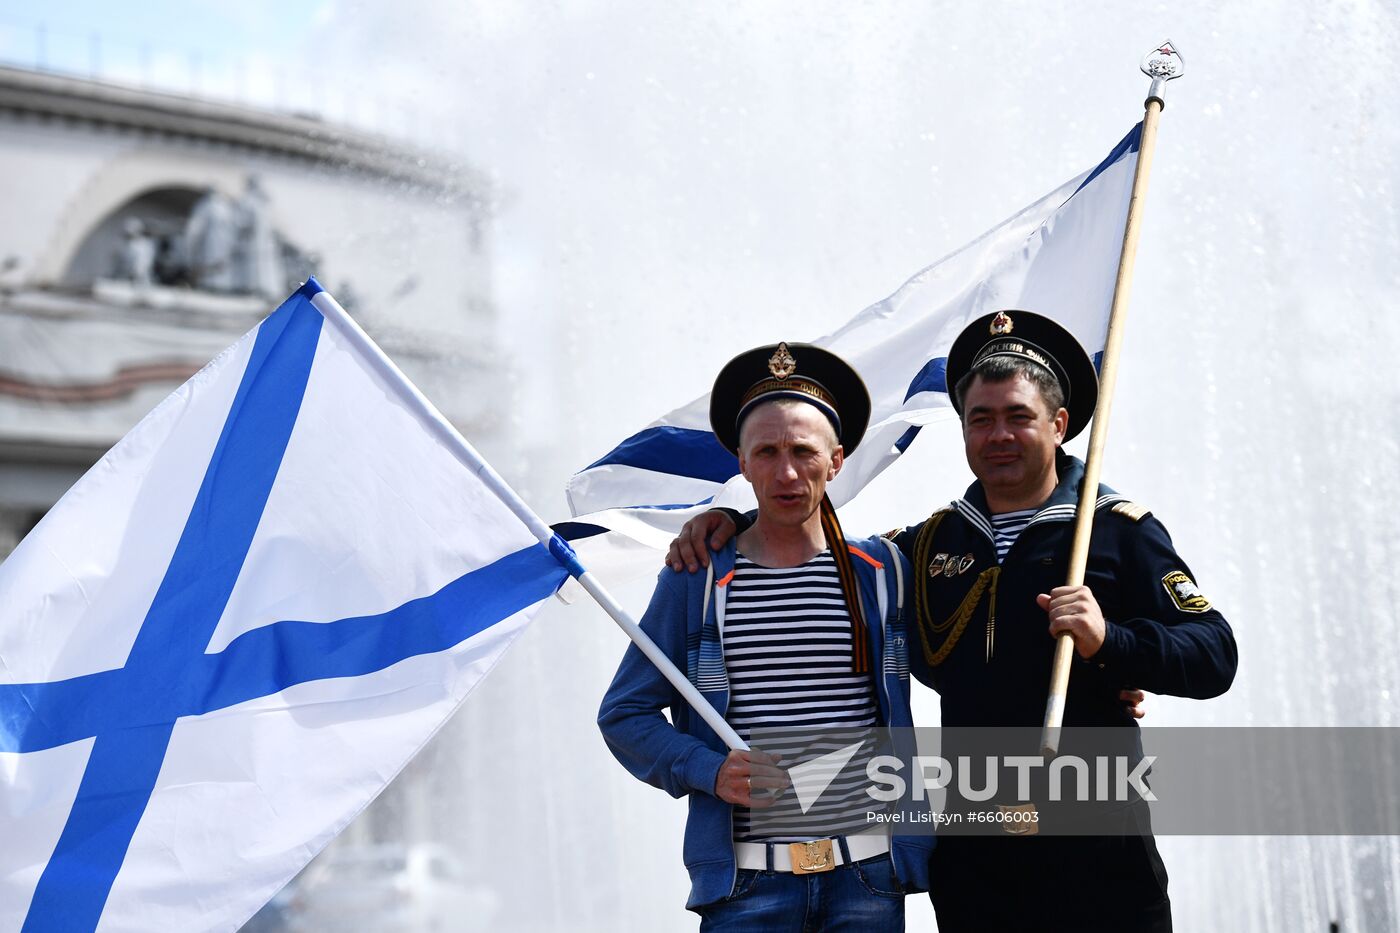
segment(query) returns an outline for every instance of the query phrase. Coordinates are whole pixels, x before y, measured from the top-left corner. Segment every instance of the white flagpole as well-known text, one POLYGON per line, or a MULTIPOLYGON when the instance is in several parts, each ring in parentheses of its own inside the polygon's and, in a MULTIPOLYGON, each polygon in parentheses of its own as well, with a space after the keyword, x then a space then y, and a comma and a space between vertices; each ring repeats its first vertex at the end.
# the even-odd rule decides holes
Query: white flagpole
POLYGON ((688 679, 637 624, 594 576, 582 566, 570 546, 546 524, 417 388, 328 292, 322 290, 310 300, 326 319, 401 396, 406 405, 433 434, 506 505, 599 604, 725 743, 730 749, 746 751, 750 748, 688 679))
MULTIPOLYGON (((1152 79, 1146 101, 1140 144, 1100 372, 1100 386, 1091 431, 1076 516, 1066 586, 1083 585, 1099 484, 1099 476, 1116 381, 1117 367, 1139 236, 1142 205, 1145 197, 1155 143, 1158 118, 1164 106, 1164 83, 1183 74, 1182 59, 1169 40, 1144 58, 1141 68, 1152 79)), ((1067 634, 1060 634, 1056 644, 1041 742, 1042 753, 1048 757, 1057 754, 1073 657, 1073 639, 1067 634)))

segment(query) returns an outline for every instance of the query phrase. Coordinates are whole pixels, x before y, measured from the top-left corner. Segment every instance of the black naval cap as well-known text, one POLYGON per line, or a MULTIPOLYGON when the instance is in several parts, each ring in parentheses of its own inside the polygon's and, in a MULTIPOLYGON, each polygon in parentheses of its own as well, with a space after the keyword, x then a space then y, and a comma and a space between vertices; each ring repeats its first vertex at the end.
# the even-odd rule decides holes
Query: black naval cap
POLYGON ((710 415, 712 429, 726 449, 738 454, 740 425, 749 412, 761 403, 781 398, 795 398, 812 404, 830 420, 847 457, 855 450, 867 428, 871 405, 868 392, 861 378, 849 364, 831 352, 810 344, 780 343, 755 348, 737 356, 724 366, 717 377, 711 394, 710 415))
POLYGON ((1098 393, 1097 374, 1085 350, 1068 330, 1045 316, 1022 310, 1004 310, 983 316, 971 322, 954 342, 947 359, 946 380, 955 409, 962 415, 961 403, 954 390, 960 380, 984 360, 993 357, 1008 357, 1028 360, 1047 368, 1060 383, 1069 417, 1064 440, 1068 441, 1082 431, 1093 415, 1098 393))

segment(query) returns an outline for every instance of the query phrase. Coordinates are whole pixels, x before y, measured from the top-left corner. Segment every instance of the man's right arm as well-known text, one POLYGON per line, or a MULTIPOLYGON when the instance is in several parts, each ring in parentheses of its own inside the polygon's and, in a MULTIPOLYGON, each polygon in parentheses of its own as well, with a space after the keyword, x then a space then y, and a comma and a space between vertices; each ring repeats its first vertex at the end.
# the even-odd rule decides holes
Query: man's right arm
MULTIPOLYGON (((908 646, 911 674, 924 685, 936 690, 932 669, 926 660, 924 639, 925 635, 918 609, 907 610, 912 630, 908 637, 908 646)), ((918 537, 922 525, 915 525, 900 529, 895 529, 882 536, 892 540, 912 565, 918 537)), ((1142 719, 1146 714, 1146 695, 1142 690, 1130 687, 1119 691, 1118 699, 1133 718, 1142 719)), ((922 587, 926 585, 926 578, 921 573, 911 573, 910 578, 915 586, 922 587)))
MULTIPOLYGON (((630 644, 602 703, 597 721, 611 753, 636 777, 677 797, 696 791, 715 794, 717 776, 727 755, 705 745, 700 739, 681 731, 668 722, 662 711, 669 708, 675 720, 693 715, 669 682, 635 644, 630 644)), ((690 578, 664 569, 640 625, 682 673, 687 669, 686 644, 687 618, 689 608, 686 598, 690 578)))
POLYGON ((729 508, 716 508, 707 511, 687 521, 676 538, 672 541, 666 557, 666 563, 676 572, 686 571, 692 573, 709 566, 711 550, 717 551, 733 536, 742 532, 752 525, 755 513, 742 514, 729 508))

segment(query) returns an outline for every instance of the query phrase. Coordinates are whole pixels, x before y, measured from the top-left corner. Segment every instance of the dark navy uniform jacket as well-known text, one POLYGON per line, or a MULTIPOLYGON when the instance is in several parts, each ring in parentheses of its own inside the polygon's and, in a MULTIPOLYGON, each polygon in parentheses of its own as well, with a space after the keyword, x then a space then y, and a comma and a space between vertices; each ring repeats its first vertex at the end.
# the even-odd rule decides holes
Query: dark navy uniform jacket
MULTIPOLYGON (((980 483, 974 483, 963 498, 895 537, 921 587, 909 655, 913 675, 940 693, 943 726, 1039 726, 1043 721, 1055 640, 1048 634, 1048 616, 1035 597, 1065 583, 1083 462, 1061 452, 1057 454, 1058 485, 998 565, 986 501, 980 483)), ((1195 698, 1215 697, 1229 688, 1237 667, 1237 648, 1228 622, 1196 588, 1190 569, 1175 552, 1166 529, 1152 516, 1101 485, 1085 579, 1106 619, 1106 642, 1092 659, 1074 658, 1064 721, 1066 726, 1136 725, 1116 695, 1124 687, 1195 698)))

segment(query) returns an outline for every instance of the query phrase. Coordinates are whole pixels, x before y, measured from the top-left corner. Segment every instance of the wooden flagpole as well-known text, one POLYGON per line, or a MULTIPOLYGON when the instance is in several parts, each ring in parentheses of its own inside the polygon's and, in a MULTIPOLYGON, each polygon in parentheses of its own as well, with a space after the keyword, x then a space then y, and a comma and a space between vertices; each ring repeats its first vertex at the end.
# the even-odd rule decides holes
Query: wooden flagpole
MULTIPOLYGON (((1163 90, 1166 82, 1182 75, 1184 68, 1181 57, 1169 40, 1143 58, 1142 69, 1152 80, 1146 100, 1139 149, 1099 378, 1099 390, 1087 452, 1084 476, 1077 508, 1066 586, 1079 586, 1084 582, 1094 514, 1098 496, 1100 470, 1115 387, 1118 362, 1139 237, 1141 216, 1154 150, 1159 116, 1164 106, 1163 90)), ((1041 742, 1042 754, 1052 757, 1057 753, 1073 657, 1073 639, 1066 633, 1057 638, 1041 742)))

